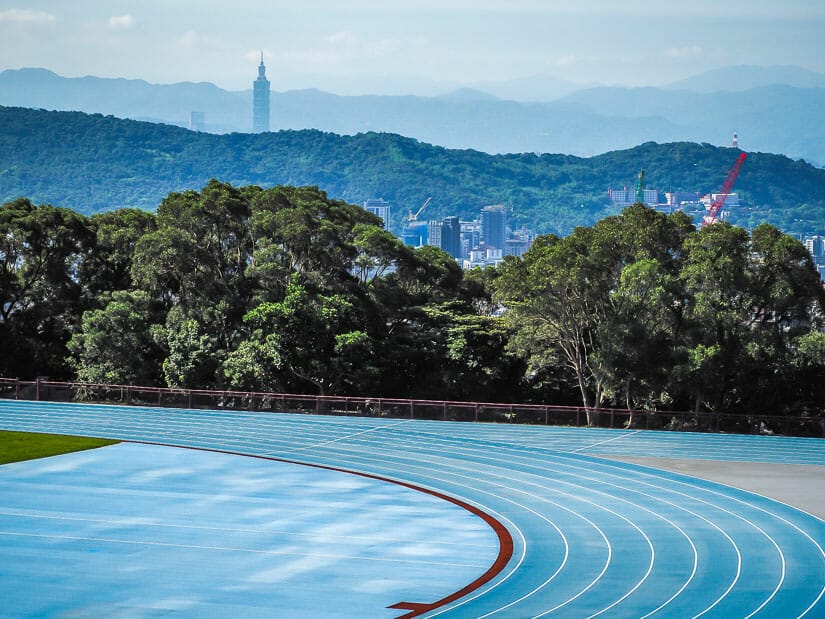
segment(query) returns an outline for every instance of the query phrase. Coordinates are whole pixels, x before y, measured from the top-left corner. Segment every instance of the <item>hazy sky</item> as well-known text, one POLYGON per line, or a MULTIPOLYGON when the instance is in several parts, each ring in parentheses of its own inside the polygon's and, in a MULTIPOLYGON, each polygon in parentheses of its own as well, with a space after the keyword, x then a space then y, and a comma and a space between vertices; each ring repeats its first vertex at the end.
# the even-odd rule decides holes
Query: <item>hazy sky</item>
POLYGON ((335 90, 351 89, 374 92, 422 91, 432 80, 452 85, 544 74, 580 83, 661 85, 720 66, 744 64, 775 65, 792 64, 825 73, 825 0, 235 0, 227 3, 204 0, 0 0, 0 69, 43 66, 62 75, 142 78, 151 82, 208 81, 232 90, 249 89, 256 74, 259 54, 263 50, 273 91, 312 86, 335 90))

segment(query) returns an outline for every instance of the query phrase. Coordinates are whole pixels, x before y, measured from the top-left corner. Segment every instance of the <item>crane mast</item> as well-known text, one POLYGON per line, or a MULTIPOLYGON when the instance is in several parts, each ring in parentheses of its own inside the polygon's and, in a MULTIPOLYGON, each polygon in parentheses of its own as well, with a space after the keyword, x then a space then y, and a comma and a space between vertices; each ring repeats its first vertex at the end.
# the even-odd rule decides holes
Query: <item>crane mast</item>
POLYGON ((415 214, 411 209, 408 212, 408 222, 412 223, 417 221, 418 217, 429 204, 433 197, 428 197, 415 214))
POLYGON ((713 200, 703 220, 702 226, 703 228, 715 222, 720 214, 726 199, 730 193, 747 156, 745 152, 742 152, 730 170, 726 179, 715 200, 713 200))
POLYGON ((643 204, 644 202, 644 185, 645 171, 641 169, 638 176, 637 190, 636 195, 636 203, 643 204))

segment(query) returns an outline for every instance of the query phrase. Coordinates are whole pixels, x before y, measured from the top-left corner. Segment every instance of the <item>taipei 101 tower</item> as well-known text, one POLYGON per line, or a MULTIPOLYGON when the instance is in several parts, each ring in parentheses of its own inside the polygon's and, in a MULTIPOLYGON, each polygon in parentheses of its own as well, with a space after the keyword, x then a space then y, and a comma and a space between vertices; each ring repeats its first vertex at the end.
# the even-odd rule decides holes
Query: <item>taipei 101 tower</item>
POLYGON ((258 70, 258 76, 253 85, 253 133, 268 132, 270 129, 270 82, 265 76, 265 67, 263 59, 263 52, 261 52, 261 61, 258 70))

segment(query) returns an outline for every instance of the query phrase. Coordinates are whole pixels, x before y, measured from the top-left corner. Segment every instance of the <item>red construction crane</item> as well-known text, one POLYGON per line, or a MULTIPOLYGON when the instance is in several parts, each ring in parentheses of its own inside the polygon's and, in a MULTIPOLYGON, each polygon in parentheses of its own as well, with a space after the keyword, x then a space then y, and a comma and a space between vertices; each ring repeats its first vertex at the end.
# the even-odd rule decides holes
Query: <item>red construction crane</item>
POLYGON ((730 193, 743 164, 747 156, 745 152, 741 152, 730 171, 722 187, 708 208, 706 215, 704 216, 702 226, 703 228, 715 222, 720 214, 722 208, 726 199, 730 193))

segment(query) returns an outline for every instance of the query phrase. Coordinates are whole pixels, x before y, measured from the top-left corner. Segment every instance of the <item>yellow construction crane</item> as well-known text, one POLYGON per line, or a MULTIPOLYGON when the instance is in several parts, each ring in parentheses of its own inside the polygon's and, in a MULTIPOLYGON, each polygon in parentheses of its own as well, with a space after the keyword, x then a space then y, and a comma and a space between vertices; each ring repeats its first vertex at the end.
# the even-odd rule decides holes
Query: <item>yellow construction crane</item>
POLYGON ((418 217, 427 206, 428 206, 432 199, 431 197, 428 197, 415 214, 411 209, 408 212, 408 223, 412 223, 417 221, 418 217))

